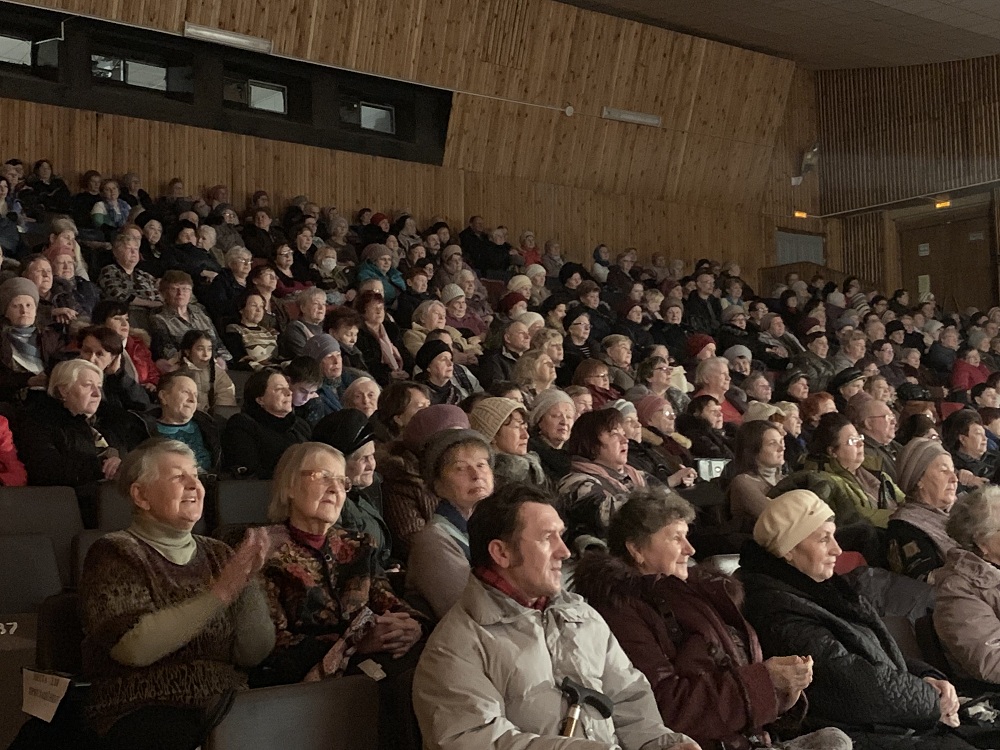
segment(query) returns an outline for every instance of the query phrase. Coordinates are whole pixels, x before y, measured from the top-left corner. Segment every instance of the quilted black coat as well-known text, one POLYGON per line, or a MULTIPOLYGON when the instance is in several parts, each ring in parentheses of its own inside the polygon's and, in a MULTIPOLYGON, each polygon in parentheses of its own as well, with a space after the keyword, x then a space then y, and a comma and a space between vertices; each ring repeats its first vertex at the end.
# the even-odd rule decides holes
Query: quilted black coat
POLYGON ((943 677, 924 664, 908 664, 870 602, 856 594, 839 576, 819 584, 784 561, 769 554, 755 542, 748 542, 742 551, 740 575, 745 587, 745 615, 758 634, 765 655, 811 655, 814 660, 814 680, 806 691, 810 706, 810 721, 817 726, 837 724, 856 739, 866 733, 901 734, 909 730, 932 730, 940 716, 937 692, 921 678, 925 676, 943 677))

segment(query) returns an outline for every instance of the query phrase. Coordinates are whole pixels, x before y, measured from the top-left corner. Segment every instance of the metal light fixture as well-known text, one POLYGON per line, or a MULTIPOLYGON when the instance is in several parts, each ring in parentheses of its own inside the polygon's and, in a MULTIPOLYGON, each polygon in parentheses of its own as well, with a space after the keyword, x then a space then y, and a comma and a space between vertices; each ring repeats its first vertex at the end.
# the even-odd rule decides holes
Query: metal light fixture
POLYGON ((658 128, 662 126, 662 118, 656 115, 632 111, 605 106, 602 110, 602 118, 639 125, 643 125, 658 128))
POLYGON ((210 27, 202 26, 185 22, 183 33, 184 37, 238 48, 265 54, 271 54, 273 46, 272 40, 251 36, 210 27))

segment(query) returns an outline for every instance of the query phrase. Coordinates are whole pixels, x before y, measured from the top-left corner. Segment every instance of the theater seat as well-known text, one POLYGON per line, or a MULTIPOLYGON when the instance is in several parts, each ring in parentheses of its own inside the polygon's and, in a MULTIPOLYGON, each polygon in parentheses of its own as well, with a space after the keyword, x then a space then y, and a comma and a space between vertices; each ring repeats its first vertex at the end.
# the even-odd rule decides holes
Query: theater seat
POLYGON ((79 674, 82 669, 81 645, 83 640, 83 633, 79 610, 79 596, 74 592, 66 592, 49 597, 43 602, 38 615, 36 654, 36 667, 42 670, 56 671, 71 675, 79 674))
MULTIPOLYGON (((76 495, 71 487, 0 487, 0 530, 5 534, 41 534, 50 538, 62 586, 70 586, 72 581, 72 547, 74 538, 84 529, 76 495)), ((21 569, 15 566, 6 571, 21 569)))
POLYGON ((52 543, 49 537, 43 534, 0 535, 0 568, 5 572, 0 578, 0 614, 23 613, 38 613, 45 598, 60 592, 63 588, 52 543))
POLYGON ((80 577, 82 573, 84 561, 89 550, 96 540, 100 538, 109 532, 101 530, 84 530, 74 539, 73 548, 73 579, 74 585, 79 585, 80 577))
POLYGON ((221 480, 217 486, 217 498, 216 502, 217 516, 216 522, 218 526, 227 526, 233 524, 263 524, 268 522, 267 511, 270 500, 271 481, 267 480, 221 480))
POLYGON ((231 710, 209 737, 204 750, 244 750, 248 748, 294 748, 298 750, 372 750, 378 746, 379 704, 377 682, 365 676, 350 676, 315 682, 256 689, 238 694, 231 710))

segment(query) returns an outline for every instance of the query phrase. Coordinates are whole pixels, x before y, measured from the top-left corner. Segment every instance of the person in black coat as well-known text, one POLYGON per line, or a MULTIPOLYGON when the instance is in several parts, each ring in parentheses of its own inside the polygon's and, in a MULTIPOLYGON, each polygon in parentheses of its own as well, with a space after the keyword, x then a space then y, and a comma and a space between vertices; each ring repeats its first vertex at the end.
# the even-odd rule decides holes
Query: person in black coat
POLYGON ((678 415, 676 419, 676 430, 691 441, 690 452, 694 458, 714 459, 733 459, 735 456, 732 443, 723 431, 722 408, 718 400, 708 394, 692 398, 687 408, 687 413, 678 415))
POLYGON ((223 330, 226 324, 239 320, 239 303, 247 292, 247 279, 252 266, 252 254, 245 248, 237 245, 225 253, 226 267, 218 273, 202 294, 202 301, 219 330, 223 330))
POLYGON ((804 691, 810 703, 805 728, 837 725, 851 736, 857 749, 890 747, 911 749, 972 747, 952 735, 941 733, 942 725, 957 726, 959 704, 955 690, 943 675, 924 663, 906 661, 872 604, 833 571, 840 549, 836 541, 833 511, 809 490, 794 490, 771 500, 755 524, 753 538, 742 549, 740 575, 745 587, 745 615, 758 634, 765 656, 798 656, 812 659, 812 682, 804 691))
POLYGON ((134 422, 128 413, 109 406, 102 401, 103 374, 97 366, 85 360, 79 359, 58 363, 49 377, 47 393, 33 392, 23 413, 14 422, 15 445, 27 471, 29 486, 68 486, 76 489, 85 527, 95 528, 97 488, 99 481, 115 477, 123 455, 135 444, 130 438, 134 422))
POLYGON ((714 295, 715 281, 713 275, 707 271, 701 271, 696 278, 696 289, 691 292, 684 303, 684 322, 690 326, 696 331, 706 333, 715 337, 722 323, 722 308, 720 300, 714 295))
POLYGON ((264 368, 252 374, 245 385, 243 411, 228 420, 222 437, 222 468, 237 478, 271 479, 278 460, 289 446, 309 440, 311 433, 310 425, 294 413, 292 406, 292 393, 286 376, 273 368, 264 368))

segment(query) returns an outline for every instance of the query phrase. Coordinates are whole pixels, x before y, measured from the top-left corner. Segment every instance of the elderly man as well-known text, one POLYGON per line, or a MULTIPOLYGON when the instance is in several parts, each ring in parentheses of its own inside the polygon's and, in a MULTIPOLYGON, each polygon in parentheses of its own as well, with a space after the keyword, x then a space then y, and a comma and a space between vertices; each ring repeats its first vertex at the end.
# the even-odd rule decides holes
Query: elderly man
POLYGON ((510 380, 513 369, 519 358, 530 346, 530 337, 527 326, 523 322, 517 321, 512 321, 504 328, 500 347, 491 351, 484 356, 480 365, 478 375, 480 381, 485 388, 489 388, 494 382, 501 380, 510 380))
POLYGON ((459 602, 444 617, 428 641, 417 668, 413 686, 414 706, 427 750, 473 750, 539 747, 588 750, 602 748, 695 750, 699 746, 683 734, 674 733, 663 725, 648 681, 631 664, 603 619, 579 596, 562 590, 562 563, 571 556, 561 537, 565 528, 548 494, 536 487, 513 484, 479 502, 468 524, 472 574, 459 602), (611 718, 603 719, 594 708, 585 705, 572 737, 558 739, 561 724, 570 707, 560 686, 565 677, 604 694, 613 705, 611 718))
POLYGON ((114 263, 106 266, 101 271, 98 280, 102 298, 122 302, 128 302, 132 308, 158 308, 163 304, 156 278, 142 270, 136 269, 140 259, 139 243, 123 233, 114 240, 113 249, 114 263))
POLYGON ((862 466, 876 476, 881 472, 885 472, 898 485, 898 475, 896 467, 896 458, 901 447, 894 439, 896 434, 897 424, 895 415, 885 402, 875 399, 864 399, 857 407, 857 426, 864 438, 865 458, 862 466))
POLYGON ((720 300, 714 295, 715 285, 715 277, 708 271, 701 271, 695 279, 696 287, 690 294, 684 304, 684 322, 695 330, 713 336, 718 335, 722 320, 722 308, 720 300))
POLYGON ((281 359, 292 359, 303 354, 303 350, 307 341, 314 336, 323 332, 322 324, 326 313, 326 293, 322 290, 315 287, 301 291, 297 300, 300 312, 298 319, 289 323, 278 337, 278 351, 281 359))

